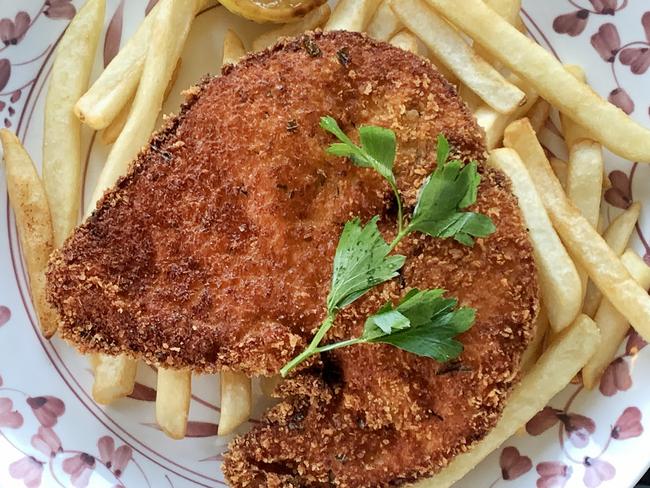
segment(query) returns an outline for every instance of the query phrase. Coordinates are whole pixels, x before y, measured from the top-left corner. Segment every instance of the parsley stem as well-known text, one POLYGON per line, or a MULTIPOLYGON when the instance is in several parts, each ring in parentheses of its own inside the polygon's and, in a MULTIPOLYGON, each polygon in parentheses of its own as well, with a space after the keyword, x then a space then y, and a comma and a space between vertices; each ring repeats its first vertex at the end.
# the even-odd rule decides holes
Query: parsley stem
POLYGON ((333 325, 336 314, 336 312, 331 312, 326 318, 319 327, 319 329, 312 340, 309 346, 301 353, 286 364, 280 371, 282 377, 284 377, 299 364, 313 355, 318 353, 318 346, 326 334, 333 325))
POLYGON ((343 347, 349 346, 350 345, 354 345, 362 342, 366 342, 363 338, 357 337, 358 338, 353 338, 343 341, 335 343, 328 344, 324 346, 316 348, 315 353, 320 353, 325 352, 343 347))
POLYGON ((389 252, 391 252, 396 248, 399 243, 411 230, 409 227, 402 229, 399 230, 398 233, 391 243, 390 245, 389 252))

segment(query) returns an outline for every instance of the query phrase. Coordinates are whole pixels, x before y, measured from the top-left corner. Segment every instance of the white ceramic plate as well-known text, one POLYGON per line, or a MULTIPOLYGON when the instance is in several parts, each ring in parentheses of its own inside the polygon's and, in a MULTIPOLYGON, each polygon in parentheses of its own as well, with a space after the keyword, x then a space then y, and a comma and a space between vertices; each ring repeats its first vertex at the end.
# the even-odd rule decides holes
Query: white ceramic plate
MULTIPOLYGON (((219 462, 229 439, 215 437, 219 413, 216 381, 213 377, 195 378, 187 439, 173 442, 155 428, 153 402, 155 396, 153 371, 141 366, 134 395, 104 409, 90 399, 91 376, 87 362, 60 340, 44 341, 38 333, 29 297, 12 215, 7 203, 5 177, 0 176, 0 429, 0 486, 5 487, 210 487, 224 485, 219 462)), ((618 359, 609 367, 597 391, 590 392, 570 385, 518 435, 508 441, 457 486, 461 487, 626 487, 633 486, 647 468, 650 457, 650 435, 644 429, 650 414, 650 348, 635 334, 629 337, 618 359)), ((642 124, 650 125, 650 3, 646 0, 525 0, 524 20, 532 35, 563 61, 583 65, 594 88, 627 111, 642 124)), ((66 0, 3 0, 0 9, 0 124, 17 132, 40 167, 44 95, 54 49, 65 26, 81 2, 66 0)), ((204 72, 216 72, 221 58, 221 41, 227 25, 248 40, 265 28, 237 18, 219 7, 202 14, 194 26, 183 57, 183 69, 165 110, 171 113, 180 103, 180 90, 194 83, 204 72)), ((650 224, 646 209, 650 194, 643 183, 650 175, 650 166, 618 160, 610 154, 607 164, 613 186, 606 193, 610 218, 635 199, 644 203, 644 210, 633 245, 650 264, 650 224)), ((148 6, 146 0, 109 0, 106 26, 95 69, 96 74, 136 27, 148 6)), ((83 146, 89 160, 87 180, 93 182, 107 149, 99 141, 86 132, 83 146)), ((264 408, 260 405, 255 413, 258 418, 264 408)))

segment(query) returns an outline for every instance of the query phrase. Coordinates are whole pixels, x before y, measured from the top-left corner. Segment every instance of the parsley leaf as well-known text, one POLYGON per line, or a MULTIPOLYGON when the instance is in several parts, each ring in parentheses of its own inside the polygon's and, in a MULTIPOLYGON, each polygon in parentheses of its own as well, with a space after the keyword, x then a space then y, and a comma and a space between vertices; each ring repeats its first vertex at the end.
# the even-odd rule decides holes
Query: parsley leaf
POLYGON ((459 211, 476 202, 478 186, 480 182, 480 176, 477 170, 477 164, 473 161, 463 166, 459 160, 447 161, 449 153, 449 145, 443 135, 438 137, 438 164, 436 169, 425 182, 420 191, 417 204, 413 212, 412 218, 408 227, 409 231, 419 231, 435 237, 445 238, 452 237, 464 245, 473 246, 473 237, 486 237, 495 231, 495 226, 487 216, 473 212, 463 212, 459 211))
POLYGON ((457 357, 463 350, 462 344, 454 339, 457 335, 466 331, 473 325, 475 318, 475 310, 467 307, 457 307, 457 300, 452 298, 443 298, 443 291, 438 289, 420 291, 415 289, 405 296, 395 308, 389 305, 383 307, 374 315, 368 318, 361 338, 362 342, 386 343, 420 356, 425 356, 443 362, 457 357), (405 325, 405 318, 409 325, 405 325))
POLYGON ((389 255, 391 248, 384 240, 377 226, 378 217, 374 217, 364 228, 358 218, 347 222, 344 228, 339 241, 334 259, 333 273, 331 286, 327 301, 327 309, 330 314, 345 307, 374 287, 397 276, 399 270, 405 262, 405 257, 401 255, 389 255))
POLYGON ((435 289, 421 291, 413 288, 395 307, 389 302, 366 320, 363 334, 359 337, 319 347, 313 353, 318 353, 362 343, 382 343, 389 344, 414 354, 445 362, 457 357, 463 352, 463 345, 455 338, 473 326, 476 313, 475 309, 467 307, 458 307, 456 298, 443 298, 443 290, 435 289))

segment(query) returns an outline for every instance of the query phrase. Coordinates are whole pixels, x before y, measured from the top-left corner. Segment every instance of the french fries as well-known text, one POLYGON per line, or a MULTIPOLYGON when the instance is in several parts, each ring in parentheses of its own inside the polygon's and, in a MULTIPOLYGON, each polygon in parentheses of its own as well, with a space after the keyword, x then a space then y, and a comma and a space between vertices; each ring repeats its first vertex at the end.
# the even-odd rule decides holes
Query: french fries
MULTIPOLYGON (((640 214, 641 206, 637 201, 613 220, 609 226, 603 234, 605 241, 615 254, 621 256, 628 246, 629 240, 634 230, 640 214)), ((593 317, 597 310, 602 298, 600 290, 590 281, 587 286, 583 307, 583 312, 589 316, 593 317)))
POLYGON ((157 4, 140 25, 135 33, 112 60, 86 93, 77 102, 74 109, 77 116, 83 123, 96 130, 104 129, 111 123, 135 95, 142 72, 153 26, 159 9, 157 4))
POLYGON ((403 49, 403 50, 412 52, 416 54, 421 54, 419 51, 418 39, 414 35, 407 31, 401 31, 390 39, 389 43, 394 46, 403 49))
POLYGON ((276 388, 280 383, 282 379, 280 375, 275 375, 270 377, 260 377, 259 382, 260 380, 260 388, 263 394, 268 397, 272 397, 274 392, 276 388))
POLYGON ((463 101, 465 102, 472 113, 476 113, 479 108, 483 106, 483 103, 480 97, 477 95, 470 89, 466 86, 461 84, 458 89, 458 94, 463 101))
POLYGON ((371 20, 366 30, 367 34, 371 37, 383 41, 387 41, 403 28, 401 23, 390 7, 390 0, 382 0, 382 1, 371 20))
POLYGON ((231 433, 240 425, 247 420, 250 416, 252 402, 251 389, 251 383, 250 379, 241 373, 226 371, 221 371, 221 412, 218 430, 218 435, 227 435, 231 433))
MULTIPOLYGON (((158 114, 162 106, 165 89, 172 75, 191 25, 197 5, 197 1, 171 0, 161 0, 158 5, 159 9, 156 15, 156 21, 150 34, 150 46, 147 52, 142 74, 133 105, 124 128, 113 146, 102 171, 92 197, 91 202, 97 202, 106 190, 112 186, 118 178, 127 173, 130 163, 149 139, 154 128, 158 114)), ((94 205, 88 210, 88 214, 94 209, 94 205)))
POLYGON ((512 114, 502 114, 486 105, 479 106, 474 113, 478 123, 485 131, 487 149, 493 149, 501 143, 505 127, 512 121, 524 116, 532 107, 538 99, 538 94, 524 84, 518 77, 511 75, 508 79, 516 86, 523 90, 526 95, 526 102, 515 110, 512 114))
POLYGON ((426 0, 436 10, 487 50, 492 56, 525 80, 544 98, 590 132, 601 143, 620 156, 633 161, 650 162, 650 131, 628 117, 622 110, 603 99, 589 87, 579 81, 562 66, 560 62, 544 49, 508 23, 480 0, 463 0, 463 8, 458 8, 457 0, 426 0))
POLYGON ((547 308, 548 319, 554 331, 559 331, 571 324, 579 313, 582 305, 582 288, 579 275, 573 262, 555 231, 533 182, 518 154, 512 149, 503 148, 491 151, 488 163, 504 172, 511 180, 513 193, 517 196, 520 208, 533 245, 535 260, 538 266, 539 280, 543 302, 547 308))
POLYGON ((472 48, 458 32, 426 5, 425 0, 392 0, 391 7, 403 24, 421 39, 431 52, 469 88, 491 107, 501 113, 511 113, 525 103, 525 94, 518 88, 509 82, 495 69, 482 58, 478 57, 472 48))
MULTIPOLYGON (((593 139, 585 128, 575 122, 563 113, 560 116, 563 134, 567 145, 570 148, 583 139, 588 139, 593 140, 593 139)), ((576 65, 565 65, 565 69, 575 77, 579 81, 586 84, 586 76, 582 68, 576 65)))
POLYGON ((225 35, 223 45, 222 65, 231 64, 235 63, 246 54, 246 50, 241 39, 237 35, 234 31, 228 29, 225 35))
POLYGON ((156 403, 156 420, 158 425, 168 436, 174 439, 181 439, 185 437, 191 397, 191 372, 187 370, 177 370, 158 368, 156 403))
POLYGON ((219 2, 226 8, 232 12, 247 19, 260 23, 271 22, 278 23, 297 22, 307 12, 327 1, 325 0, 269 0, 224 0, 219 2))
POLYGON ((46 299, 46 282, 45 275, 54 240, 51 216, 45 190, 31 159, 15 134, 6 129, 0 129, 0 141, 2 145, 8 194, 14 213, 23 256, 26 264, 32 301, 39 320, 41 331, 44 337, 49 338, 56 332, 58 323, 56 313, 46 299))
POLYGON ((369 23, 377 8, 381 0, 339 0, 331 14, 330 18, 325 25, 323 30, 327 31, 334 30, 342 30, 362 32, 369 23))
POLYGON ((515 149, 525 162, 554 226, 568 250, 580 266, 584 268, 603 294, 637 331, 646 340, 650 339, 650 296, 630 275, 616 254, 591 225, 569 201, 552 171, 549 163, 527 119, 523 119, 512 124, 507 128, 504 139, 506 146, 515 149))
POLYGON ((79 120, 74 113, 74 105, 87 88, 90 75, 94 61, 97 44, 103 25, 105 10, 105 0, 88 0, 71 21, 60 41, 51 73, 45 107, 45 123, 43 137, 43 183, 48 199, 54 233, 54 247, 60 247, 76 226, 80 207, 83 170, 82 166, 80 132, 81 128, 79 120))
POLYGON ((584 315, 580 315, 575 322, 558 336, 513 391, 496 426, 489 432, 485 438, 467 452, 458 455, 443 470, 433 477, 414 484, 418 488, 447 488, 464 476, 482 460, 511 436, 539 411, 560 391, 568 384, 574 376, 593 354, 600 342, 599 331, 593 321, 584 315))
POLYGON ((290 37, 295 36, 303 32, 313 30, 325 24, 331 15, 331 10, 328 4, 325 4, 311 11, 298 21, 284 25, 276 29, 263 33, 252 42, 252 51, 260 51, 274 44, 279 39, 285 37, 290 37))
POLYGON ((102 404, 109 404, 118 399, 126 396, 132 393, 134 387, 137 370, 137 361, 125 355, 113 356, 101 354, 91 355, 91 364, 94 365, 94 379, 92 395, 96 402, 102 404))
MULTIPOLYGON (((604 299, 600 304, 596 313, 594 319, 600 330, 602 340, 595 353, 582 370, 583 383, 587 388, 592 389, 597 385, 603 372, 615 357, 619 346, 625 337, 629 328, 628 321, 612 305, 608 300, 604 299)), ((650 285, 650 269, 640 257, 633 250, 628 250, 622 255, 621 260, 630 274, 643 289, 648 289, 650 285)))
POLYGON ((595 229, 598 224, 602 192, 604 164, 601 145, 594 141, 583 139, 575 143, 570 149, 566 186, 567 196, 595 229))

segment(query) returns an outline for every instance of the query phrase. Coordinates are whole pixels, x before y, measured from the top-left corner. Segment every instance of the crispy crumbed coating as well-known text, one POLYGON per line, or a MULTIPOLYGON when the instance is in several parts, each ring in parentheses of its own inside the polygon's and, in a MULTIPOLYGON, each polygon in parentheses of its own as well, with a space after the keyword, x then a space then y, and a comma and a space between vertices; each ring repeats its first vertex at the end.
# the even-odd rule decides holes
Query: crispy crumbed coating
POLYGON ((470 248, 452 241, 415 235, 404 240, 397 250, 408 258, 399 278, 376 289, 341 314, 327 341, 360 333, 365 317, 388 299, 396 299, 412 287, 440 287, 478 311, 476 325, 460 337, 466 348, 459 361, 445 365, 383 345, 363 345, 336 350, 311 363, 281 387, 282 401, 253 432, 235 440, 223 468, 232 486, 390 486, 436 472, 452 457, 482 437, 493 426, 518 375, 520 357, 529 340, 538 306, 536 272, 530 243, 509 184, 502 174, 484 167, 485 151, 482 132, 452 86, 424 59, 356 33, 332 32, 303 35, 226 67, 222 76, 207 79, 190 93, 186 104, 138 157, 129 174, 107 193, 93 214, 53 257, 48 275, 50 299, 61 315, 61 334, 84 352, 125 353, 159 364, 205 372, 232 369, 252 374, 272 374, 307 345, 324 314, 334 252, 344 222, 357 215, 365 222, 376 214, 386 238, 394 233, 396 211, 389 187, 377 174, 323 152, 333 138, 318 127, 321 115, 333 115, 348 134, 363 124, 383 125, 396 131, 399 146, 395 168, 398 184, 408 208, 414 206, 418 188, 435 166, 436 136, 444 132, 460 159, 478 159, 482 177, 476 209, 492 217, 498 231, 470 248))

